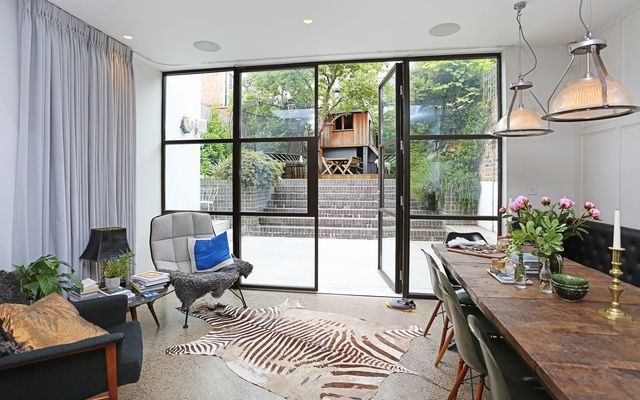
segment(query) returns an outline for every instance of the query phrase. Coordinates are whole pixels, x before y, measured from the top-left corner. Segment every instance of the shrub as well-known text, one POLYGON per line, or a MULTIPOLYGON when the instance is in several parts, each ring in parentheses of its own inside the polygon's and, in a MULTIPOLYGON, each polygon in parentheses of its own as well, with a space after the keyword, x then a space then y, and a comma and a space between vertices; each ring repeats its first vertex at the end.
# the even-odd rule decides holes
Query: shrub
MULTIPOLYGON (((241 158, 241 184, 243 188, 254 187, 261 189, 271 188, 278 184, 284 172, 284 164, 269 157, 261 152, 250 150, 243 150, 241 158)), ((226 180, 232 178, 232 156, 227 156, 220 161, 213 169, 212 175, 214 179, 226 180)))

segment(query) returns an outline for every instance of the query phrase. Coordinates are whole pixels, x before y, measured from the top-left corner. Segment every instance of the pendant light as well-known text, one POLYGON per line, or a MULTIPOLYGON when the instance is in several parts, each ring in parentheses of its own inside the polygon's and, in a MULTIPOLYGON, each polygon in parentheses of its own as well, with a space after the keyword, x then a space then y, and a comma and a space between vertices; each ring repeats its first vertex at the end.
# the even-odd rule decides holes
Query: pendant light
POLYGON ((632 98, 620 83, 611 78, 600 56, 600 51, 605 48, 607 44, 605 40, 592 37, 589 27, 585 22, 582 15, 583 0, 580 0, 579 19, 585 30, 584 40, 570 44, 569 49, 571 59, 553 92, 548 103, 549 113, 542 118, 548 121, 570 122, 598 120, 623 116, 639 111, 640 107, 633 105, 632 98), (558 89, 574 63, 576 56, 585 56, 585 73, 580 79, 567 83, 559 92, 558 89), (592 70, 592 61, 595 68, 595 76, 592 70))
POLYGON ((531 46, 527 40, 524 34, 521 21, 522 11, 526 6, 526 2, 522 1, 514 4, 514 10, 516 10, 516 20, 518 24, 519 36, 519 56, 518 81, 511 84, 510 89, 513 93, 507 114, 499 120, 492 132, 493 136, 506 137, 523 137, 543 135, 554 132, 550 128, 548 122, 542 120, 541 114, 536 108, 535 103, 546 113, 542 105, 533 92, 533 83, 524 78, 536 69, 537 65, 537 58, 531 46), (533 67, 526 73, 522 74, 522 58, 523 42, 527 46, 533 57, 534 63, 533 67), (525 107, 525 98, 531 96, 535 101, 533 107, 525 107), (514 108, 517 102, 518 106, 514 108))

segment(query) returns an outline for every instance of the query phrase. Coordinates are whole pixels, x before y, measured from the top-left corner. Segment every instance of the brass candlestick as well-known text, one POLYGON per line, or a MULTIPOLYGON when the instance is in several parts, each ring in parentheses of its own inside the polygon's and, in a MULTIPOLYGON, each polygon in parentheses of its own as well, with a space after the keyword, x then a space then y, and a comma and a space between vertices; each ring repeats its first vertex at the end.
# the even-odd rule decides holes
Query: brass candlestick
POLYGON ((617 321, 632 321, 632 317, 624 312, 621 308, 619 300, 623 290, 621 286, 621 282, 619 278, 622 274, 621 266, 622 264, 621 259, 621 255, 624 250, 623 248, 618 248, 608 247, 612 252, 612 267, 609 273, 613 278, 610 286, 609 287, 612 297, 612 301, 610 307, 606 309, 600 309, 599 314, 610 320, 617 321))

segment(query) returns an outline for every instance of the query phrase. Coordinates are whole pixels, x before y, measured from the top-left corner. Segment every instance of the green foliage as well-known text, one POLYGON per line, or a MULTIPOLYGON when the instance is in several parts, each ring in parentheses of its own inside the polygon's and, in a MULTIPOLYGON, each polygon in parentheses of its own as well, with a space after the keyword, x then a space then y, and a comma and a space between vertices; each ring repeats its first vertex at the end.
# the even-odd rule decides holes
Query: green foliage
POLYGON ((20 288, 23 294, 30 300, 35 301, 52 293, 57 292, 75 290, 82 290, 82 284, 80 280, 74 273, 74 271, 68 263, 59 259, 53 255, 47 255, 39 258, 31 263, 26 267, 22 265, 14 265, 16 275, 20 283, 20 288), (59 272, 60 266, 66 266, 70 272, 59 272))
POLYGON ((373 120, 373 131, 377 132, 378 117, 378 105, 377 100, 380 75, 386 63, 355 63, 353 64, 333 64, 321 65, 318 70, 319 74, 318 89, 319 113, 318 118, 321 123, 326 123, 327 117, 331 114, 350 112, 357 110, 370 112, 373 120))
MULTIPOLYGON (((230 144, 218 143, 208 144, 202 146, 200 152, 200 173, 202 176, 209 177, 212 175, 212 170, 215 165, 220 160, 230 155, 232 151, 230 144)), ((208 125, 207 132, 202 135, 202 139, 228 139, 232 137, 232 129, 228 122, 224 120, 220 112, 214 104, 211 111, 211 116, 208 125)))
MULTIPOLYGON (((259 189, 271 188, 278 184, 284 171, 284 164, 267 156, 262 152, 243 149, 241 159, 241 183, 243 188, 255 187, 259 189)), ((231 179, 232 171, 232 157, 229 156, 224 158, 214 167, 212 175, 214 179, 226 180, 231 179)))
POLYGON ((134 255, 130 250, 116 258, 110 259, 105 261, 103 269, 103 276, 106 278, 119 278, 125 275, 128 271, 133 262, 134 255))
POLYGON ((534 245, 534 249, 532 252, 535 256, 549 257, 554 253, 558 253, 563 251, 563 233, 566 229, 566 225, 561 223, 556 219, 551 219, 547 214, 540 219, 540 225, 537 225, 532 219, 524 223, 519 223, 520 229, 512 232, 512 237, 515 242, 521 244, 530 243, 534 245))

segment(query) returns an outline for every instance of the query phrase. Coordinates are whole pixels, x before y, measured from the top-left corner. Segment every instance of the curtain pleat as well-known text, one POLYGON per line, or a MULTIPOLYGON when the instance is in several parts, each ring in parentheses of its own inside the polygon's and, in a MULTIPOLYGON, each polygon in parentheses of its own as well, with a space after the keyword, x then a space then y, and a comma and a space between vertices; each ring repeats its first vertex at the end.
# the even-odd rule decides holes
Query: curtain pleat
POLYGON ((15 194, 13 263, 24 264, 44 254, 54 254, 76 266, 87 243, 90 228, 120 226, 127 228, 130 246, 135 247, 135 107, 132 53, 129 48, 44 0, 20 0, 20 109, 17 174, 15 194))

